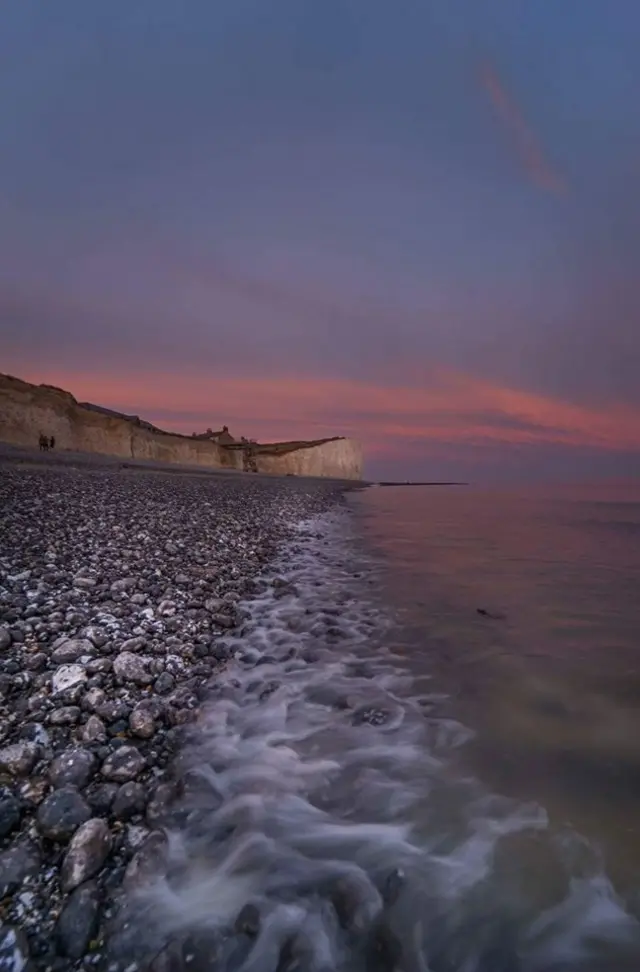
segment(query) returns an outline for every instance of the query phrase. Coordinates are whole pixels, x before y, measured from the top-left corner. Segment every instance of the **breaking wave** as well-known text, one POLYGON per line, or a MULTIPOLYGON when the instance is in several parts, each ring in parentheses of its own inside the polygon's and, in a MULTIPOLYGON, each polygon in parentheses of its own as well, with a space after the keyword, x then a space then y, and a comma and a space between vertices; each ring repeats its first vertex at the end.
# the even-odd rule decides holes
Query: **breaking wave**
POLYGON ((341 510, 302 524, 274 573, 253 600, 243 605, 246 621, 238 636, 229 640, 234 659, 216 680, 181 760, 183 794, 162 850, 162 865, 132 899, 128 918, 138 944, 171 952, 180 967, 221 972, 392 972, 549 972, 639 968, 640 936, 638 925, 616 897, 595 849, 574 833, 553 831, 541 806, 523 805, 488 791, 478 779, 464 777, 452 757, 471 735, 465 727, 438 716, 437 699, 391 648, 392 623, 371 597, 367 566, 352 543, 350 514, 341 510))

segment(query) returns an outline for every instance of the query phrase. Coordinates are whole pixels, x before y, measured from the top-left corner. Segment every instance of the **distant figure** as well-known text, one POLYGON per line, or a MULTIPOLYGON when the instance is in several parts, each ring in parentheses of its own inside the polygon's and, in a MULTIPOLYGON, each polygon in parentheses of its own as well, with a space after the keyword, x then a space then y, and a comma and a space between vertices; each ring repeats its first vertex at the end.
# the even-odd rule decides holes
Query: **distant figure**
POLYGON ((53 436, 52 435, 49 441, 49 446, 52 451, 55 447, 55 437, 53 436))
POLYGON ((49 445, 49 440, 45 435, 41 434, 39 438, 39 445, 40 451, 48 451, 49 445))

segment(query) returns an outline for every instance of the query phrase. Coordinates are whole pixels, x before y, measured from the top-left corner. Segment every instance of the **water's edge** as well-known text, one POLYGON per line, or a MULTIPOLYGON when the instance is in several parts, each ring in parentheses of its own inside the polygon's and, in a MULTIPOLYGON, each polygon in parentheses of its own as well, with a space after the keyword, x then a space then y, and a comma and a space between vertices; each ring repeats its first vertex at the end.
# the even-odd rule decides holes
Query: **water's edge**
POLYGON ((154 970, 185 968, 223 972, 413 970, 437 972, 529 972, 595 968, 600 956, 624 969, 640 952, 639 927, 620 904, 601 868, 597 853, 574 834, 553 834, 541 806, 518 804, 487 791, 480 781, 455 774, 450 756, 469 737, 469 729, 438 716, 437 702, 412 675, 405 659, 391 651, 392 619, 367 592, 367 563, 354 545, 354 518, 346 509, 340 508, 300 524, 255 598, 241 605, 250 619, 229 641, 235 656, 224 673, 218 675, 179 761, 182 794, 165 832, 153 835, 128 876, 120 947, 154 970))

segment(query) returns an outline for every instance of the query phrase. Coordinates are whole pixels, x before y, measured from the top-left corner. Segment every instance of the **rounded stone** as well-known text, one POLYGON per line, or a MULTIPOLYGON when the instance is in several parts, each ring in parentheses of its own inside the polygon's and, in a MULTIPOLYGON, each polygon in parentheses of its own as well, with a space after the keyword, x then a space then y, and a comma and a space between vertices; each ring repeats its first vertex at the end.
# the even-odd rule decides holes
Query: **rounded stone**
POLYGON ((108 756, 101 768, 101 773, 104 778, 110 781, 121 782, 127 782, 134 779, 146 765, 145 757, 134 747, 124 745, 108 756))
POLYGON ((59 950, 63 956, 75 961, 81 959, 86 953, 90 942, 96 932, 98 923, 100 899, 98 887, 96 881, 89 881, 71 892, 56 925, 55 934, 59 950))
POLYGON ((43 802, 38 809, 37 818, 38 828, 41 834, 47 838, 59 842, 69 840, 81 825, 91 817, 91 812, 86 802, 75 789, 69 787, 53 791, 43 802))
POLYGON ((96 767, 96 761, 93 755, 85 749, 78 747, 66 750, 54 759, 49 769, 49 779, 54 787, 59 788, 66 786, 73 786, 80 790, 86 786, 94 772, 96 767))
POLYGON ((96 874, 102 867, 111 849, 112 840, 109 829, 105 821, 99 818, 92 818, 81 825, 72 838, 61 868, 61 883, 63 891, 68 893, 96 874))
POLYGON ((134 781, 129 781, 121 786, 117 792, 111 808, 113 814, 117 819, 125 821, 130 819, 134 816, 143 813, 145 809, 147 801, 147 789, 141 784, 134 781))
POLYGON ((7 835, 19 824, 21 816, 21 809, 20 804, 11 791, 5 788, 0 788, 0 839, 7 835))

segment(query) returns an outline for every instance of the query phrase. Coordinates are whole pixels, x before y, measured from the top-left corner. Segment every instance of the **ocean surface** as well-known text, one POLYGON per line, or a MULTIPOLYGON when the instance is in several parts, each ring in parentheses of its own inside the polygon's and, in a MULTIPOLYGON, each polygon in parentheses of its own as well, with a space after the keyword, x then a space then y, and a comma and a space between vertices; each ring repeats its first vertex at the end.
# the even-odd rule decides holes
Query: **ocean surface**
POLYGON ((172 835, 170 872, 141 903, 154 938, 183 934, 224 936, 214 968, 231 972, 616 972, 640 970, 640 489, 619 486, 505 493, 463 488, 377 488, 350 494, 341 508, 302 525, 258 599, 247 604, 247 624, 233 642, 235 660, 220 679, 184 760, 190 778, 183 825, 172 835))

